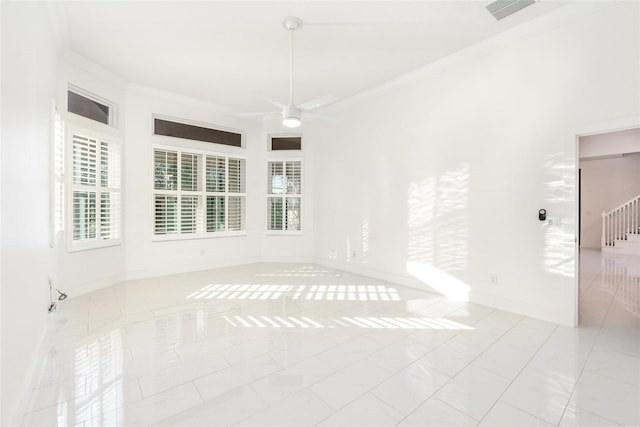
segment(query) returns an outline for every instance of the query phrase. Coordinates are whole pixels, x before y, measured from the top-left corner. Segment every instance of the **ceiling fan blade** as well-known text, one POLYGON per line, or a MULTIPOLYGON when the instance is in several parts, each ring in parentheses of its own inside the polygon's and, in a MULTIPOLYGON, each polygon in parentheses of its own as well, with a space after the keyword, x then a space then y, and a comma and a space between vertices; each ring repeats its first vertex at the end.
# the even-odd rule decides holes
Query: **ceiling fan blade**
POLYGON ((329 116, 315 113, 311 112, 306 112, 305 110, 304 116, 307 117, 314 118, 326 121, 334 122, 338 122, 338 119, 334 117, 329 116))
POLYGON ((286 105, 283 103, 269 96, 260 93, 259 97, 270 104, 280 109, 284 108, 286 105))
POLYGON ((328 94, 309 101, 296 106, 300 109, 304 111, 310 111, 332 103, 337 101, 339 99, 334 95, 328 94))

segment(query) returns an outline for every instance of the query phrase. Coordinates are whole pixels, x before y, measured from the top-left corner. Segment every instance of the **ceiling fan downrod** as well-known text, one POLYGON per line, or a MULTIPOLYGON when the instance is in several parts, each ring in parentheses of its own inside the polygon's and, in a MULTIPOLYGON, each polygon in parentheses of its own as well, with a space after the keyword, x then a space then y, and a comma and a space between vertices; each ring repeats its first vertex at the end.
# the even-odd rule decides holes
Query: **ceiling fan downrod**
POLYGON ((294 106, 293 76, 294 50, 294 32, 303 26, 302 20, 296 17, 286 17, 283 23, 284 28, 290 32, 290 51, 289 74, 289 103, 283 110, 283 125, 290 127, 298 127, 301 123, 301 111, 294 106))

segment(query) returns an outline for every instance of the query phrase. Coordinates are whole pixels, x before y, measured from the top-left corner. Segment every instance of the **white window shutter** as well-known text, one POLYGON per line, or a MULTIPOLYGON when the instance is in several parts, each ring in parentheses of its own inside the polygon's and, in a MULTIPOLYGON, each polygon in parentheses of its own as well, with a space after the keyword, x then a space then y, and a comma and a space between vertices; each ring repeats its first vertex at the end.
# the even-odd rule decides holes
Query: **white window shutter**
POLYGON ((172 235, 171 239, 217 236, 245 230, 246 182, 245 159, 237 158, 195 150, 165 149, 159 147, 154 149, 153 159, 154 165, 154 235, 163 236, 172 235), (174 181, 174 176, 179 176, 180 180, 174 181))
POLYGON ((301 231, 302 168, 302 162, 298 160, 292 160, 290 161, 269 161, 268 168, 267 229, 271 231, 301 231))
POLYGON ((73 132, 71 137, 72 147, 72 173, 71 182, 72 186, 71 239, 71 250, 76 249, 73 244, 80 244, 87 249, 109 242, 115 242, 121 238, 121 217, 122 213, 121 190, 121 154, 119 144, 92 136, 88 136, 89 133, 73 132))

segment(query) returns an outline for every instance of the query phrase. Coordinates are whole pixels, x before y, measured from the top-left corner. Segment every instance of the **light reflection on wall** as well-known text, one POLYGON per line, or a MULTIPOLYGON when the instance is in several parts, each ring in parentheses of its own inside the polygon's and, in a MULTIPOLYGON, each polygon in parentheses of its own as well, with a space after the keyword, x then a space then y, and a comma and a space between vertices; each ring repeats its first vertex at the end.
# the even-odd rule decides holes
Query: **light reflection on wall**
POLYGON ((469 285, 444 271, 436 268, 429 264, 408 261, 407 264, 407 272, 412 276, 455 301, 468 301, 470 289, 469 285))
POLYGON ((544 193, 544 199, 553 207, 547 210, 547 222, 543 224, 544 230, 544 268, 547 272, 568 277, 575 277, 575 221, 567 217, 561 218, 557 212, 561 210, 570 211, 575 200, 575 164, 565 162, 562 152, 548 156, 543 167, 549 178, 545 184, 544 193))
POLYGON ((366 264, 368 260, 369 244, 369 222, 367 217, 361 225, 361 263, 366 264))
POLYGON ((408 227, 409 231, 407 272, 438 292, 458 300, 468 300, 469 286, 454 277, 451 273, 466 269, 469 250, 469 222, 467 217, 469 198, 469 164, 461 163, 456 169, 442 174, 436 177, 431 177, 410 184, 408 191, 408 227))

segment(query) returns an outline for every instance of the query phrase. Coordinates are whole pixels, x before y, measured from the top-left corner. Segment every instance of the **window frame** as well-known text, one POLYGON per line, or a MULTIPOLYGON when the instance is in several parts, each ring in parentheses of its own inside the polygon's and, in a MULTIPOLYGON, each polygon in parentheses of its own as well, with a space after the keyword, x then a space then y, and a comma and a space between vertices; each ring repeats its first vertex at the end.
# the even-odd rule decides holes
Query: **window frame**
MULTIPOLYGON (((280 195, 272 194, 268 193, 269 183, 267 183, 267 191, 265 200, 266 214, 266 219, 265 223, 266 229, 266 234, 270 236, 300 236, 304 234, 303 220, 301 219, 305 217, 303 214, 305 185, 304 172, 305 169, 303 157, 273 157, 267 159, 266 167, 267 179, 270 179, 269 170, 269 163, 281 163, 283 166, 283 171, 286 170, 286 162, 300 162, 300 186, 301 190, 299 194, 291 194, 283 193, 280 195), (269 224, 269 198, 281 198, 283 201, 283 206, 285 206, 287 197, 299 199, 301 220, 299 230, 288 230, 284 229, 280 230, 272 230, 268 228, 269 224)), ((283 209, 283 226, 284 228, 284 216, 287 210, 283 209)))
POLYGON ((274 154, 279 153, 294 155, 294 153, 302 153, 304 148, 303 133, 273 133, 267 135, 267 151, 274 154), (278 150, 273 149, 273 138, 300 138, 300 149, 278 150))
POLYGON ((65 110, 67 114, 73 117, 73 121, 85 121, 92 124, 113 129, 118 129, 118 111, 116 103, 115 103, 93 93, 71 83, 68 82, 65 93, 65 110), (109 108, 108 119, 108 123, 104 123, 82 115, 69 111, 68 98, 68 92, 72 92, 83 97, 103 105, 109 108))
MULTIPOLYGON (((162 114, 154 113, 151 116, 151 135, 155 138, 166 138, 184 143, 211 144, 219 150, 231 149, 232 150, 246 150, 246 135, 244 131, 239 129, 192 120, 180 118, 162 114), (198 127, 228 133, 239 134, 241 138, 241 145, 237 146, 228 144, 223 144, 214 142, 178 137, 155 133, 155 123, 156 119, 184 125, 198 127)), ((174 143, 170 143, 174 146, 180 147, 181 146, 174 143)))
POLYGON ((123 179, 123 147, 121 139, 114 136, 73 124, 68 124, 65 129, 65 168, 66 172, 65 181, 66 190, 65 212, 67 212, 65 223, 67 230, 67 252, 79 252, 88 250, 118 246, 122 244, 124 231, 123 222, 124 202, 123 179), (118 187, 106 187, 104 191, 100 181, 100 149, 98 145, 96 159, 96 186, 88 186, 74 183, 73 160, 74 135, 79 135, 93 139, 99 143, 106 142, 117 147, 118 153, 119 183, 118 187), (74 191, 96 191, 96 238, 89 240, 74 240, 74 191), (118 193, 120 198, 119 215, 119 234, 118 238, 108 239, 102 238, 100 221, 101 213, 101 197, 102 193, 118 193))
POLYGON ((233 237, 243 237, 247 235, 247 156, 231 152, 217 151, 172 144, 155 143, 151 145, 150 156, 151 160, 150 183, 150 213, 151 223, 150 232, 152 242, 177 241, 233 237), (176 195, 178 214, 176 233, 166 234, 155 234, 156 222, 155 201, 156 195, 176 195), (177 172, 176 190, 155 189, 155 156, 156 150, 176 152, 177 172), (181 220, 182 196, 196 196, 201 198, 203 211, 202 228, 193 233, 183 233, 181 229, 181 220), (206 191, 206 156, 221 157, 225 158, 225 192, 206 191), (206 219, 206 205, 208 196, 223 196, 225 200, 225 231, 206 231, 207 226, 206 219), (198 186, 196 191, 183 190, 181 184, 182 177, 181 168, 182 153, 199 155, 198 186), (229 159, 243 160, 244 164, 244 192, 240 193, 229 192, 229 159), (241 220, 244 228, 240 230, 229 230, 229 197, 241 197, 244 201, 241 220))

